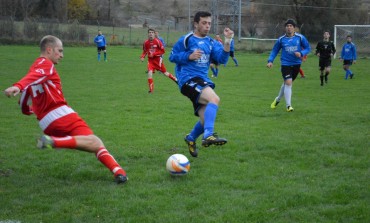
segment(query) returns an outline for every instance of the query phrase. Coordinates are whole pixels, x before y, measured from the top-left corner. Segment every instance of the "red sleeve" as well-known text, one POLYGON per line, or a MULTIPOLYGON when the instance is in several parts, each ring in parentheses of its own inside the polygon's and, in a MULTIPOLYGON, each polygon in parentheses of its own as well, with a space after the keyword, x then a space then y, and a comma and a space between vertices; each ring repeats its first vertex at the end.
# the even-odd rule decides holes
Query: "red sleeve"
POLYGON ((30 68, 28 72, 23 78, 13 85, 14 86, 18 87, 21 91, 28 87, 29 86, 34 84, 38 84, 46 82, 48 78, 46 77, 53 75, 55 71, 54 64, 50 61, 45 58, 43 58, 39 57, 30 68))
POLYGON ((143 51, 140 57, 141 58, 145 58, 145 57, 148 53, 147 47, 146 46, 147 42, 146 40, 143 44, 143 51))

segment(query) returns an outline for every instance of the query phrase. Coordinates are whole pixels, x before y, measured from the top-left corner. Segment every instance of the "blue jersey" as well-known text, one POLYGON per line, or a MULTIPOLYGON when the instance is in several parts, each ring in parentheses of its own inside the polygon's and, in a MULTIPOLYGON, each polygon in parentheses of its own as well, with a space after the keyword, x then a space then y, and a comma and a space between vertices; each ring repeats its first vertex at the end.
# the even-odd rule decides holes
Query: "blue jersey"
POLYGON ((302 57, 306 55, 310 52, 311 48, 308 41, 307 40, 302 34, 296 33, 291 37, 289 37, 285 35, 278 38, 272 50, 268 59, 268 62, 273 62, 278 53, 279 53, 280 49, 282 49, 281 58, 281 65, 286 66, 297 65, 302 63, 302 59, 300 57, 296 57, 294 53, 296 52, 300 52, 302 57))
POLYGON ((164 48, 166 45, 164 39, 162 37, 158 36, 157 38, 162 42, 164 48))
POLYGON ((356 50, 355 44, 351 43, 353 42, 348 43, 348 41, 345 45, 344 43, 341 54, 341 59, 346 60, 355 60, 357 59, 356 50))
POLYGON ((194 36, 192 32, 186 35, 181 37, 173 47, 172 51, 169 58, 170 62, 176 63, 175 71, 178 82, 180 90, 184 84, 191 79, 195 77, 200 77, 205 81, 214 85, 212 81, 208 77, 208 72, 211 60, 216 62, 220 64, 226 64, 230 55, 229 52, 225 52, 223 47, 221 44, 217 44, 218 41, 213 39, 208 36, 202 38, 194 36), (201 50, 203 53, 200 59, 196 60, 189 60, 189 56, 196 50, 201 50))
POLYGON ((234 47, 234 39, 231 39, 230 46, 230 51, 234 52, 235 48, 234 47))
POLYGON ((97 35, 94 40, 95 44, 96 42, 97 47, 101 47, 106 46, 106 41, 104 35, 97 35))

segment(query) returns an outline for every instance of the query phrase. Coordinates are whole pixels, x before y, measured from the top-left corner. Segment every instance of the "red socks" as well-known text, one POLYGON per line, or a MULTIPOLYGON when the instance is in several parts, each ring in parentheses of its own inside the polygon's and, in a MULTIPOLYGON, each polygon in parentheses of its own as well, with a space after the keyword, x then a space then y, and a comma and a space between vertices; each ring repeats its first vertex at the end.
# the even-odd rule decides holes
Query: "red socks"
POLYGON ((71 136, 61 137, 55 137, 51 136, 51 137, 53 141, 53 147, 56 148, 66 148, 75 149, 77 144, 75 138, 71 136))
POLYGON ((149 92, 153 92, 154 88, 154 85, 153 80, 154 79, 150 78, 148 79, 149 91, 149 92))
POLYGON ((114 176, 117 176, 119 174, 126 176, 126 173, 122 168, 116 161, 112 155, 103 147, 101 147, 96 154, 97 159, 102 163, 113 173, 114 173, 114 176))

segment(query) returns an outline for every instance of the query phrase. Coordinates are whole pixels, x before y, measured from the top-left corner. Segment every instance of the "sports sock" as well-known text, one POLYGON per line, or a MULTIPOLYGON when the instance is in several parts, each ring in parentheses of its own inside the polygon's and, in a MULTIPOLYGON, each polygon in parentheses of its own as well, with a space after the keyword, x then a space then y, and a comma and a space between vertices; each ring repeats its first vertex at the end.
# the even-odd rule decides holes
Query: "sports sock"
POLYGON ((149 90, 151 93, 154 89, 154 86, 153 79, 151 78, 148 79, 149 90))
POLYGON ((76 139, 72 136, 60 137, 49 136, 52 138, 54 146, 53 144, 54 149, 55 148, 64 148, 75 149, 77 145, 76 139))
POLYGON ((195 125, 190 133, 190 136, 195 142, 197 138, 202 134, 203 134, 204 130, 204 128, 200 121, 198 121, 195 125))
POLYGON ((175 77, 170 73, 168 73, 168 77, 174 81, 176 82, 177 81, 176 77, 175 77))
POLYGON ((302 78, 303 77, 306 76, 304 74, 304 72, 301 67, 299 70, 299 72, 302 78))
POLYGON ((126 173, 122 168, 116 161, 112 155, 110 154, 108 150, 103 147, 102 147, 96 152, 96 156, 99 161, 103 164, 116 176, 119 174, 126 176, 126 173))
POLYGON ((292 85, 285 85, 284 90, 285 99, 286 103, 286 106, 291 106, 291 101, 292 89, 292 85))
POLYGON ((325 72, 325 82, 329 81, 328 80, 328 78, 329 72, 325 72))
POLYGON ((324 77, 322 73, 320 76, 321 85, 323 85, 324 77))
POLYGON ((218 105, 212 103, 208 103, 205 109, 204 116, 204 134, 203 138, 207 138, 209 136, 214 133, 214 126, 215 120, 217 115, 218 105))
POLYGON ((214 76, 216 76, 216 69, 212 67, 211 69, 213 73, 214 76))
POLYGON ((284 95, 285 84, 283 83, 281 87, 278 95, 276 99, 278 101, 282 100, 281 99, 284 95))
POLYGON ((100 61, 100 56, 101 56, 99 52, 98 54, 98 61, 100 61))
POLYGON ((346 79, 348 79, 348 77, 351 73, 351 71, 350 70, 346 70, 346 79))
POLYGON ((107 59, 107 55, 105 51, 104 53, 104 59, 106 62, 107 59))
POLYGON ((236 66, 237 64, 238 66, 238 62, 236 58, 233 58, 233 60, 236 66))

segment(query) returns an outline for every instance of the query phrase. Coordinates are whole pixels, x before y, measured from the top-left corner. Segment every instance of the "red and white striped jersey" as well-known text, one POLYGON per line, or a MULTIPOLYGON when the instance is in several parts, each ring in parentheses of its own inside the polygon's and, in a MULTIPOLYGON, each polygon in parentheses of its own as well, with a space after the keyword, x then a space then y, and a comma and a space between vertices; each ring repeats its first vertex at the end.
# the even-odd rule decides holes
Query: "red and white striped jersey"
POLYGON ((39 57, 32 65, 29 70, 27 74, 19 81, 12 85, 18 87, 22 91, 22 95, 20 101, 21 108, 23 113, 28 115, 34 113, 39 121, 40 120, 51 111, 52 111, 62 106, 67 105, 67 103, 62 92, 62 89, 60 77, 57 72, 53 63, 53 62, 43 57, 39 57), (27 104, 32 101, 31 105, 27 104))

